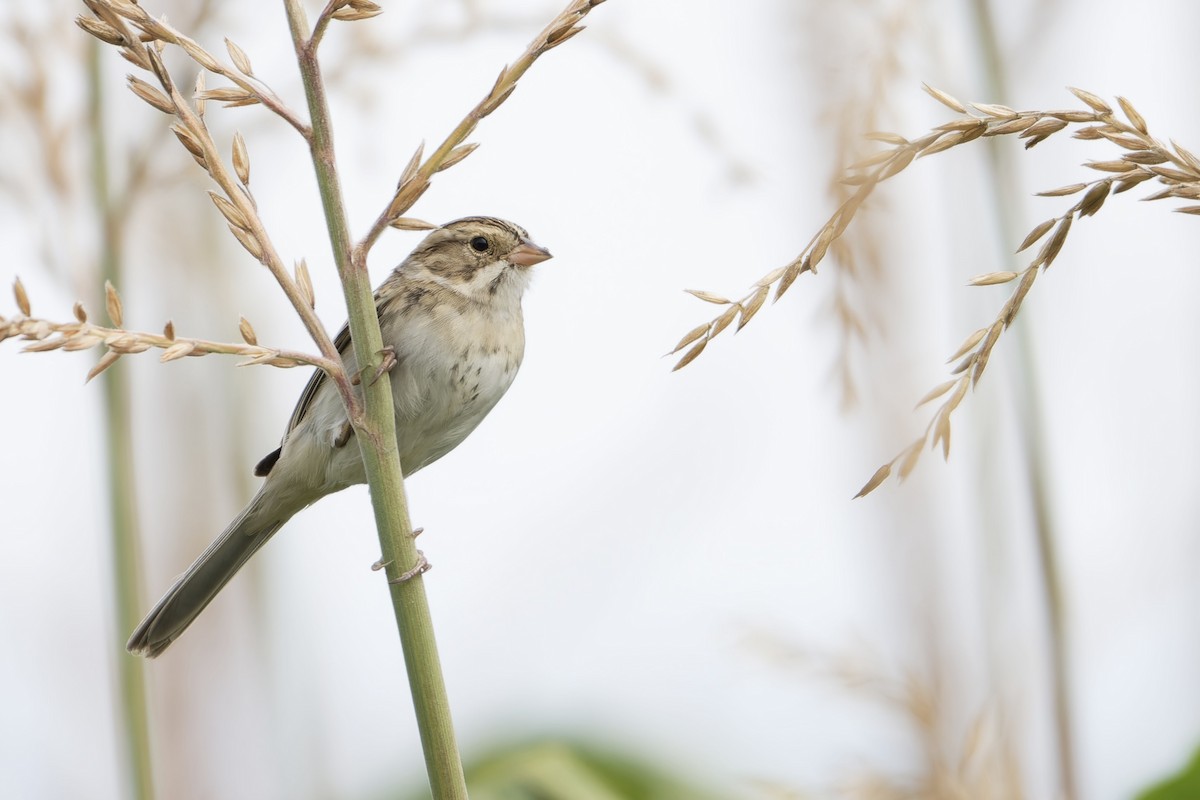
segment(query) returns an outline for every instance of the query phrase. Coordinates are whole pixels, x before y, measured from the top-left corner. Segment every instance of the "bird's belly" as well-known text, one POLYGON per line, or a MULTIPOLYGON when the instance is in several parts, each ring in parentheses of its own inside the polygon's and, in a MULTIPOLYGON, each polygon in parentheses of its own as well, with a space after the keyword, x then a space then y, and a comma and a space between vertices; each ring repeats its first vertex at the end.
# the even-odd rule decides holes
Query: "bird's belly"
MULTIPOLYGON (((397 436, 403 472, 409 475, 439 459, 462 442, 494 407, 512 383, 520 363, 519 351, 489 350, 479 346, 465 348, 456 359, 442 359, 426 370, 419 382, 420 402, 413 404, 396 402, 397 436)), ((403 395, 404 387, 397 387, 397 395, 403 395)))

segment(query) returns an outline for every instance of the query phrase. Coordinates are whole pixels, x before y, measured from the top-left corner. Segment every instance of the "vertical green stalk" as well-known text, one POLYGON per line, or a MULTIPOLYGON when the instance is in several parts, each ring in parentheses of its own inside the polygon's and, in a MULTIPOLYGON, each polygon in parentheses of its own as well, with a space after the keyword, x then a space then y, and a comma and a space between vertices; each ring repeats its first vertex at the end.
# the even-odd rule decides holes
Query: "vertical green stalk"
POLYGON ((362 388, 366 403, 363 419, 352 419, 366 470, 387 578, 401 641, 432 793, 435 800, 467 800, 467 793, 434 635, 432 621, 421 574, 403 578, 420 560, 409 519, 398 450, 390 380, 386 373, 373 382, 370 378, 383 359, 383 344, 364 252, 353 248, 336 168, 330 117, 318 62, 301 0, 284 0, 312 124, 311 151, 334 256, 347 303, 354 352, 363 375, 362 388))
MULTIPOLYGON (((120 715, 133 796, 139 800, 151 800, 154 796, 143 660, 125 654, 123 633, 133 630, 139 620, 141 576, 132 435, 129 381, 122 364, 115 364, 99 377, 103 387, 112 556, 112 572, 118 640, 114 647, 121 699, 120 715)), ((122 262, 120 224, 114 213, 107 164, 107 141, 103 107, 104 100, 98 41, 90 39, 87 46, 88 122, 91 144, 91 188, 94 206, 100 220, 100 252, 102 277, 116 285, 120 284, 122 262)))
MULTIPOLYGON (((1078 794, 1071 715, 1071 703, 1064 601, 1055 540, 1055 522, 1048 489, 1047 458, 1040 414, 1041 396, 1034 368, 1034 347, 1025 326, 1015 326, 1014 331, 1026 368, 1019 383, 1019 408, 1022 412, 1023 456, 1034 518, 1038 564, 1049 637, 1055 735, 1061 782, 1060 795, 1064 800, 1076 800, 1078 794)), ((983 59, 989 102, 1006 103, 1007 90, 1001 53, 988 0, 972 0, 972 9, 983 59)), ((994 142, 989 149, 989 166, 998 197, 993 205, 1003 242, 1018 242, 1021 234, 1014 222, 1012 210, 1016 203, 1017 191, 1012 178, 1015 173, 1008 151, 994 142)))

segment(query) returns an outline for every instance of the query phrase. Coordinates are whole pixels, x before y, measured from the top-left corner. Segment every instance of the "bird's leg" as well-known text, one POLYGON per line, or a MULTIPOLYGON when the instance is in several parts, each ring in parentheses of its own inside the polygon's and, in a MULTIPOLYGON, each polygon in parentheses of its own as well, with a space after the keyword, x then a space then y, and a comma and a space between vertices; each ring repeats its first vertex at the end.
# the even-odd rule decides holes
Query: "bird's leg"
POLYGON ((398 584, 406 582, 417 576, 427 572, 432 566, 425 557, 422 551, 417 550, 417 560, 414 566, 393 579, 389 580, 389 584, 398 584))

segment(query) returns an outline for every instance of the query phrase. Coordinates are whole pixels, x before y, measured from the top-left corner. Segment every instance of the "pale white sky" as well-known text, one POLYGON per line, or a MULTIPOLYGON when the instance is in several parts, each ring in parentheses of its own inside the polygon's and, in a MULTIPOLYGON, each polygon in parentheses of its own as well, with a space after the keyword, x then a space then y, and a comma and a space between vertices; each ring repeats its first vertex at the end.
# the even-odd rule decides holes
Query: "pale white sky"
MULTIPOLYGON (((880 198, 886 288, 873 293, 874 351, 856 356, 867 402, 856 414, 840 412, 832 369, 840 348, 829 309, 839 267, 831 262, 678 374, 661 355, 713 309, 680 291, 696 287, 734 295, 797 254, 832 209, 824 190, 832 165, 831 98, 881 47, 867 14, 774 0, 729 5, 611 0, 592 14, 589 30, 533 67, 510 101, 478 130, 479 152, 439 178, 412 213, 437 222, 480 212, 514 219, 554 252, 526 299, 526 362, 512 391, 467 443, 409 483, 409 501, 433 570, 426 578, 460 737, 469 760, 502 739, 565 733, 595 738, 681 772, 723 796, 762 797, 755 781, 811 790, 872 769, 911 773, 918 749, 903 720, 812 670, 773 660, 763 636, 821 659, 852 656, 893 678, 940 669, 952 744, 982 709, 1002 710, 1035 799, 1054 786, 1045 642, 1019 442, 1022 347, 1032 349, 1047 489, 1058 526, 1081 789, 1085 798, 1124 798, 1183 764, 1200 739, 1200 592, 1196 504, 1198 387, 1187 344, 1196 338, 1196 222, 1130 191, 1078 225, 957 416, 950 464, 928 455, 909 481, 849 500, 875 468, 918 435, 929 417, 911 404, 946 375, 943 359, 1003 304, 1005 288, 966 288, 970 275, 1023 266, 996 233, 982 147, 919 161, 880 198)), ((163 797, 367 797, 422 769, 392 618, 380 575, 365 488, 332 497, 297 517, 149 672, 163 797)), ((19 355, 14 342, 0 346, 3 514, 0 567, 0 796, 123 797, 114 734, 111 642, 126 638, 110 621, 98 384, 81 384, 95 354, 19 355)), ((251 465, 275 446, 306 373, 234 369, 216 357, 162 365, 145 355, 131 363, 146 548, 146 608, 225 524, 252 490, 251 465)), ((453 25, 454 13, 397 6, 370 24, 395 57, 351 66, 331 92, 351 215, 360 234, 375 216, 418 141, 438 142, 558 5, 540 2, 495 32, 415 47, 416 14, 453 25)), ((1014 107, 1077 107, 1066 85, 1132 98, 1155 134, 1200 149, 1191 4, 1157 3, 1155 33, 1133 35, 1128 3, 1005 4, 1000 26, 1014 107)), ((170 316, 181 333, 231 340, 244 313, 265 342, 308 347, 268 274, 228 242, 209 204, 184 184, 143 204, 133 221, 126 324, 154 331, 170 316)), ((219 141, 242 129, 250 149, 256 198, 285 258, 308 257, 323 319, 334 329, 344 317, 300 140, 261 109, 208 110, 219 141)), ((965 4, 928 0, 904 44, 883 112, 890 128, 913 136, 950 116, 919 89, 923 80, 969 100, 988 101, 965 4)), ((92 234, 78 207, 4 193, 0 225, 9 252, 0 283, 21 274, 39 314, 65 318, 90 281, 48 274, 39 251, 44 228, 65 264, 90 259, 92 234)), ((1018 235, 1068 204, 1032 193, 1088 178, 1081 161, 1115 157, 1111 147, 1057 137, 1027 154, 1009 142, 1019 188, 1018 235)), ((302 105, 279 6, 226 8, 218 25, 249 53, 257 71, 292 104, 302 105)), ((122 129, 145 130, 166 118, 123 96, 124 61, 103 53, 122 129)), ((82 101, 68 46, 53 67, 54 106, 67 114, 82 101)), ((377 281, 416 243, 418 234, 387 233, 372 257, 377 281)), ((8 154, 37 152, 8 107, 0 115, 0 144, 8 154)), ((56 42, 78 41, 70 3, 41 19, 56 42)), ((337 59, 346 35, 330 32, 327 55, 337 59)))

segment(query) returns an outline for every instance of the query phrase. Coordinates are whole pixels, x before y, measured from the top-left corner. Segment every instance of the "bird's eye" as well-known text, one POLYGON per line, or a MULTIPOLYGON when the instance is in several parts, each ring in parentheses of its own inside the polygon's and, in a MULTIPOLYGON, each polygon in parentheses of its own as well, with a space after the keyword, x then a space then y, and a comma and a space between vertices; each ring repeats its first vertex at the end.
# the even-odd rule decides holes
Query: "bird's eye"
POLYGON ((470 240, 470 245, 475 251, 484 252, 489 249, 489 242, 487 238, 483 236, 476 236, 470 240))

